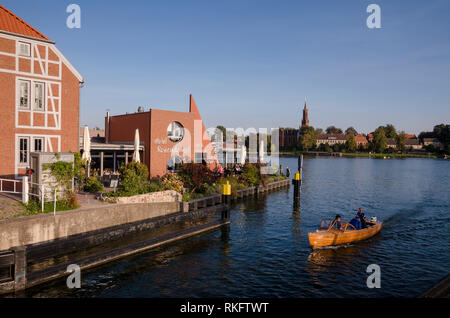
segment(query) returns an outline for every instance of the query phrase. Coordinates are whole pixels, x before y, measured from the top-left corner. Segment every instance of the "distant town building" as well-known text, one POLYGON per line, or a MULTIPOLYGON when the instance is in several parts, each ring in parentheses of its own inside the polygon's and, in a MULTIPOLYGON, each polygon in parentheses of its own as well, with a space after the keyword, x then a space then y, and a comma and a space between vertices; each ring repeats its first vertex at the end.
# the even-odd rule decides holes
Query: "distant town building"
MULTIPOLYGON (((279 146, 281 150, 286 149, 290 149, 296 147, 298 143, 298 141, 300 134, 300 129, 288 128, 279 128, 279 146)), ((302 117, 301 124, 299 128, 305 127, 309 127, 309 121, 308 110, 306 102, 306 100, 302 112, 302 117)))
POLYGON ((79 106, 80 84, 84 82, 83 78, 56 47, 54 42, 0 4, 0 108, 1 114, 0 137, 0 178, 20 178, 31 165, 31 152, 77 152, 79 148, 79 106))
POLYGON ((405 144, 406 148, 408 149, 419 150, 423 148, 422 144, 420 143, 419 139, 415 138, 409 138, 411 139, 406 139, 405 144))
POLYGON ((423 141, 423 146, 427 146, 431 145, 435 148, 443 150, 443 145, 438 139, 434 138, 424 138, 423 141))
POLYGON ((280 149, 283 149, 295 147, 297 144, 299 136, 299 131, 298 129, 290 128, 280 128, 279 133, 279 145, 280 149))
MULTIPOLYGON (((105 142, 105 130, 97 127, 95 128, 89 128, 89 135, 92 143, 93 142, 105 142)), ((80 127, 79 130, 80 149, 82 148, 83 142, 84 127, 80 127)))
MULTIPOLYGON (((418 150, 422 149, 422 145, 419 140, 418 138, 414 139, 410 138, 412 139, 406 139, 405 141, 405 145, 406 149, 409 149, 418 150)), ((397 149, 397 142, 395 138, 388 138, 387 141, 387 148, 397 149)))
POLYGON ((362 134, 359 134, 355 136, 355 140, 357 147, 361 147, 359 146, 365 147, 368 143, 368 141, 366 137, 362 134))
POLYGON ((318 136, 317 134, 317 139, 316 143, 317 147, 321 145, 319 144, 327 144, 331 146, 332 146, 336 144, 343 144, 346 142, 346 138, 345 134, 319 134, 318 136))

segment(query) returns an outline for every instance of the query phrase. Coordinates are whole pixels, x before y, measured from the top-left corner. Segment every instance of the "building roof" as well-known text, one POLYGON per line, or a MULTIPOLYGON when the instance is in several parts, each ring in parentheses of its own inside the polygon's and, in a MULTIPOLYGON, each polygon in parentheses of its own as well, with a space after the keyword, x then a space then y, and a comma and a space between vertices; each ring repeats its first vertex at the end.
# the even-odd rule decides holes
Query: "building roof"
POLYGON ((320 134, 317 136, 317 140, 346 140, 345 135, 343 134, 320 134))
MULTIPOLYGON (((405 145, 407 146, 420 145, 420 143, 418 139, 406 139, 405 141, 405 145)), ((394 138, 388 138, 387 141, 387 145, 397 145, 396 139, 394 138)))
POLYGON ((366 137, 363 134, 359 134, 355 136, 355 142, 360 143, 366 143, 368 142, 366 137))
POLYGON ((439 142, 439 140, 435 138, 423 138, 423 142, 439 142))
POLYGON ((420 143, 418 139, 406 139, 405 141, 405 145, 420 145, 420 143))
POLYGON ((0 4, 0 29, 7 32, 25 36, 49 41, 49 38, 48 38, 40 32, 34 28, 26 22, 4 7, 0 4))
POLYGON ((416 135, 412 134, 407 134, 404 136, 408 139, 416 139, 417 138, 416 135))
MULTIPOLYGON (((91 138, 96 137, 105 137, 105 131, 102 129, 93 128, 89 128, 89 135, 91 138)), ((84 131, 84 127, 79 127, 79 133, 81 138, 83 137, 84 131)))

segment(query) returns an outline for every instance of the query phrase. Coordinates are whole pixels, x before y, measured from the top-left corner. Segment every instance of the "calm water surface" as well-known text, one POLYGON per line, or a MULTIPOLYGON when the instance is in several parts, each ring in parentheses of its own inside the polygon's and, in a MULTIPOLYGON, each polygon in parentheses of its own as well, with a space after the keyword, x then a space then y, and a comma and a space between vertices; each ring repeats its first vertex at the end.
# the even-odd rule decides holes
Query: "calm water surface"
MULTIPOLYGON (((258 200, 250 199, 237 204, 232 208, 230 228, 226 228, 108 264, 82 273, 82 289, 68 290, 63 279, 26 291, 26 296, 41 297, 352 297, 412 297, 417 296, 449 272, 450 256, 450 161, 425 159, 381 160, 374 159, 319 158, 305 160, 300 212, 293 211, 292 189, 271 193, 258 200), (376 216, 385 223, 378 235, 366 241, 342 247, 311 251, 308 242, 307 233, 316 229, 321 219, 340 213, 347 222, 360 205, 368 216, 376 216), (378 264, 381 268, 381 289, 368 289, 366 285, 368 264, 378 264)), ((281 158, 284 167, 296 168, 297 158, 281 158)))

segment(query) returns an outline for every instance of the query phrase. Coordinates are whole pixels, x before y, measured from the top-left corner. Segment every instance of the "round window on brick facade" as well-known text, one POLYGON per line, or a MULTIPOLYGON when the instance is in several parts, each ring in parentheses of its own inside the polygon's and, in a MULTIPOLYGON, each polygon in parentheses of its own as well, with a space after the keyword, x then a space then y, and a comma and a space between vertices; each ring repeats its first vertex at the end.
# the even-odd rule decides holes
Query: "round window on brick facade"
POLYGON ((184 128, 182 124, 178 122, 175 121, 170 123, 167 129, 167 135, 170 141, 171 140, 173 142, 178 142, 182 140, 184 136, 184 128))

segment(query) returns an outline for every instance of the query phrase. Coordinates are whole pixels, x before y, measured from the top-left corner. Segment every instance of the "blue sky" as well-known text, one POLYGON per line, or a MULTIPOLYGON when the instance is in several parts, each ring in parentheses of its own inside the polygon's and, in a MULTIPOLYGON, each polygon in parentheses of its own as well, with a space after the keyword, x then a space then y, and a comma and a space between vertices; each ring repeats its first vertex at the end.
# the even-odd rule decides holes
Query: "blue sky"
POLYGON ((332 124, 343 129, 353 125, 358 131, 369 133, 382 124, 393 123, 397 129, 412 133, 429 130, 437 124, 450 122, 450 0, 405 1, 401 0, 369 0, 268 1, 262 0, 178 1, 28 0, 1 0, 2 4, 49 37, 85 78, 86 83, 81 92, 81 124, 103 127, 106 108, 114 114, 136 111, 137 107, 187 111, 189 92, 193 95, 207 127, 221 124, 227 127, 299 127, 305 95, 308 101, 311 125, 324 128, 332 124), (82 11, 82 29, 66 28, 66 7, 71 3, 79 4, 82 11), (381 6, 382 29, 368 29, 366 25, 366 8, 371 2, 381 6))

